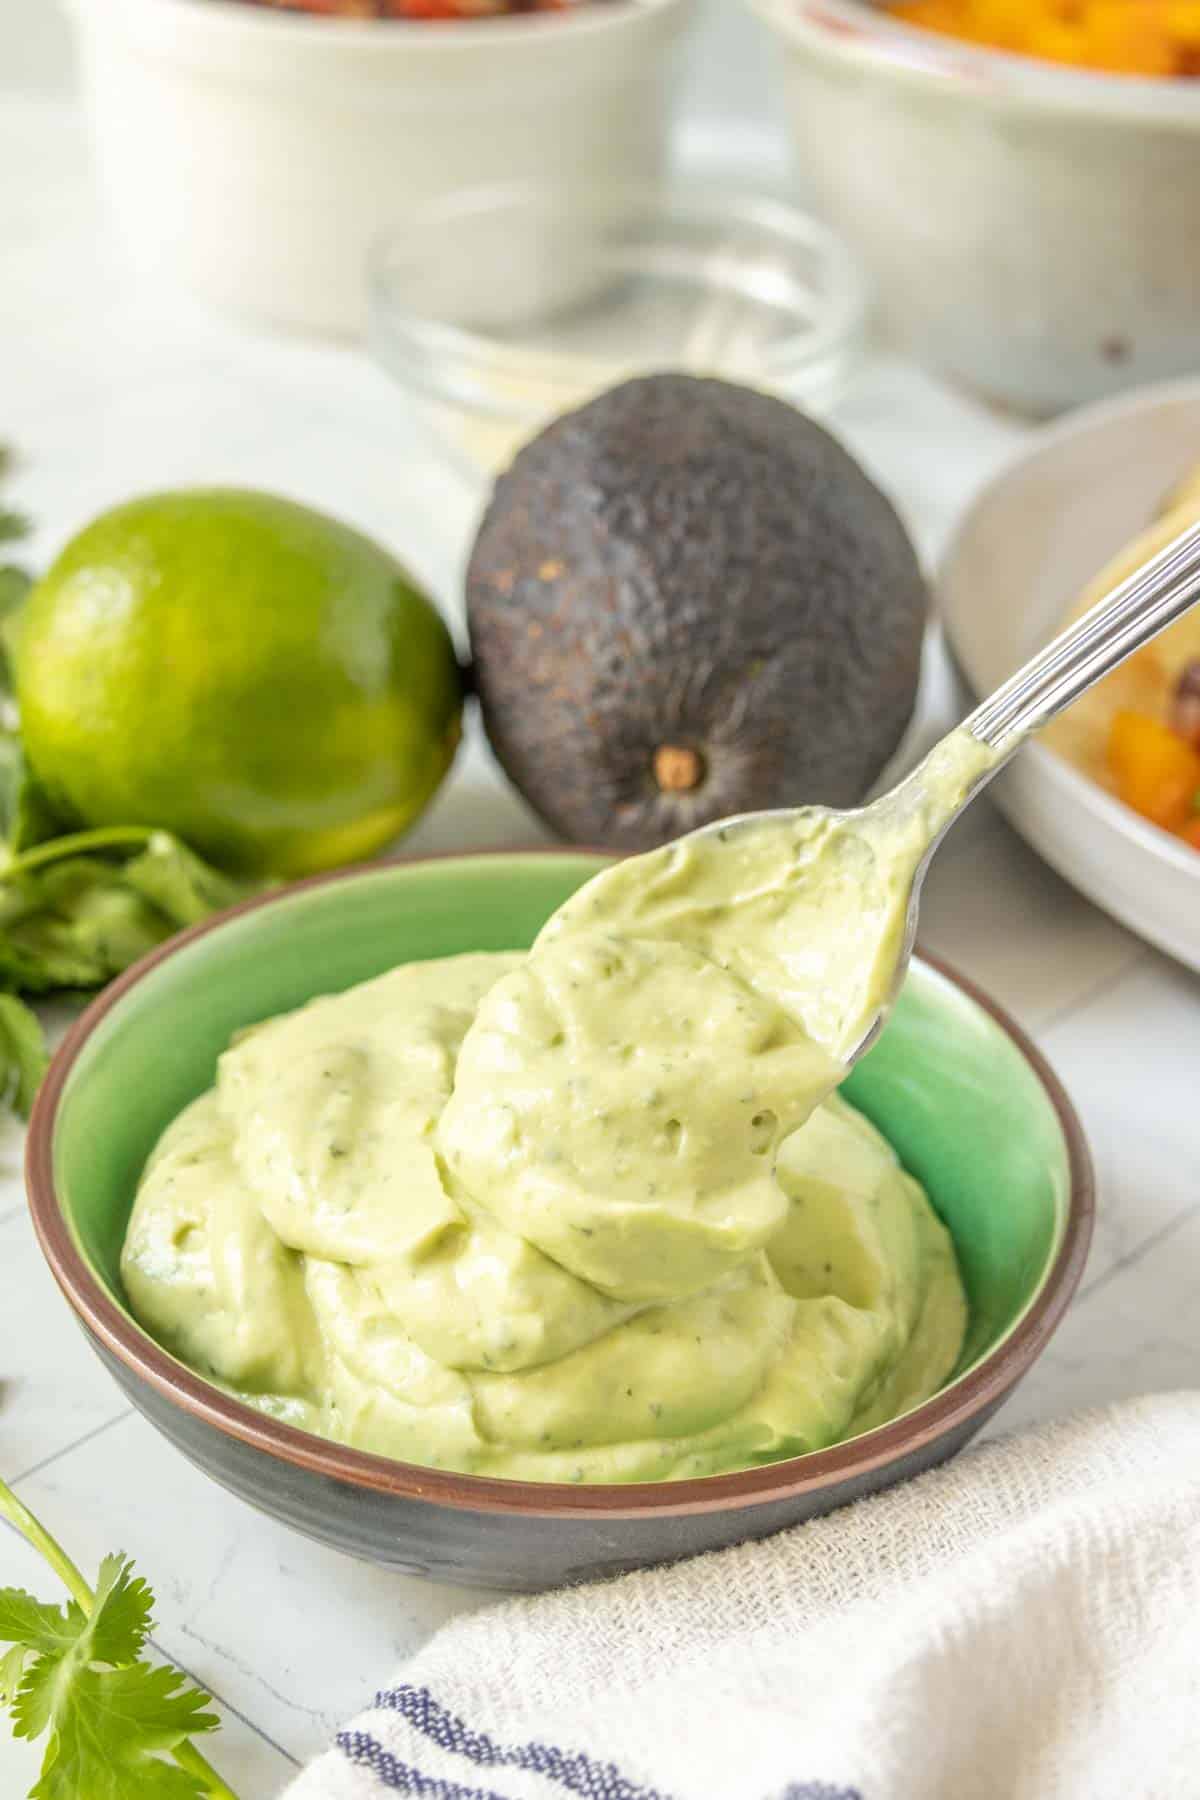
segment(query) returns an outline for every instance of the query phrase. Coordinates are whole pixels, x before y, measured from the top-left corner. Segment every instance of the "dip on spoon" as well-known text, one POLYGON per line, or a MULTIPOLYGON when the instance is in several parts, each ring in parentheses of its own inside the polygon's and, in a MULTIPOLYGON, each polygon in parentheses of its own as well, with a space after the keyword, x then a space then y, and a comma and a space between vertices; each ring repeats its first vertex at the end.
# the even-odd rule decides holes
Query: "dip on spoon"
POLYGON ((655 851, 619 863, 595 877, 546 924, 538 945, 583 925, 689 944, 718 965, 735 970, 753 987, 771 994, 797 1018, 811 1038, 847 1069, 870 1046, 899 990, 914 943, 921 886, 932 856, 951 824, 1028 737, 1200 600, 1200 525, 1192 525, 1026 663, 932 750, 906 780, 865 807, 843 812, 816 806, 743 815, 709 825, 655 851))

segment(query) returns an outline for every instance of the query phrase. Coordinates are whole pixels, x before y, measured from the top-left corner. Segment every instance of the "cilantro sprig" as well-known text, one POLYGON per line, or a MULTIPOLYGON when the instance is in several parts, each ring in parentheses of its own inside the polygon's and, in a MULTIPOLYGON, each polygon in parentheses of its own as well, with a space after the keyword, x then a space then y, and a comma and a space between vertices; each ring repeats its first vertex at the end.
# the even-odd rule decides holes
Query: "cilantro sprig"
POLYGON ((236 1800, 236 1796, 196 1748, 191 1739, 219 1728, 216 1715, 206 1710, 211 1699, 175 1669, 148 1663, 142 1655, 152 1624, 153 1593, 124 1555, 109 1555, 102 1560, 94 1591, 60 1546, 6 1484, 0 1481, 0 1511, 51 1566, 71 1597, 64 1605, 42 1602, 18 1588, 0 1588, 0 1643, 12 1646, 0 1659, 0 1705, 10 1710, 14 1735, 32 1740, 47 1735, 41 1774, 28 1800, 236 1800))
MULTIPOLYGON (((31 527, 28 517, 24 514, 4 506, 0 506, 0 543, 23 538, 29 534, 31 527)), ((5 444, 0 444, 0 480, 11 472, 15 458, 11 447, 5 444)))

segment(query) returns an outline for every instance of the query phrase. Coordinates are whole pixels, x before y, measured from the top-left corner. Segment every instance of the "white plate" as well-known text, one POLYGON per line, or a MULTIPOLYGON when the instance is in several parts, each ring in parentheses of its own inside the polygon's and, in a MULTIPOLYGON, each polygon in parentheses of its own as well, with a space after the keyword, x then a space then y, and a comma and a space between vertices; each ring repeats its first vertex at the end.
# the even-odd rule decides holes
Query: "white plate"
MULTIPOLYGON (((1052 635, 1088 581, 1151 520, 1170 485, 1200 461, 1200 380, 1146 388, 1131 396, 1085 409, 1043 432, 977 499, 957 532, 939 578, 939 597, 949 647, 971 699, 989 692, 1052 635)), ((1048 750, 1034 743, 1023 750, 993 789, 997 801, 1019 833, 1073 885, 1141 936, 1200 971, 1200 855, 1136 815, 1048 750)))

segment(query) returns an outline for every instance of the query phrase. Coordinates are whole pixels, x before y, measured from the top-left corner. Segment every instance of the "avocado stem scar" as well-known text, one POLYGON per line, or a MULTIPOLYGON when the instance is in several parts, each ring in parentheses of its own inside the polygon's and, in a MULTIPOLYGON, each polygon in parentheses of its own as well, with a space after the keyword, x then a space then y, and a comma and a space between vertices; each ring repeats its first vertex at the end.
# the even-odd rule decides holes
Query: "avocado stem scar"
POLYGON ((696 749, 662 744, 655 752, 653 760, 654 775, 660 789, 667 792, 679 792, 691 790, 699 786, 704 779, 706 768, 702 755, 696 749))

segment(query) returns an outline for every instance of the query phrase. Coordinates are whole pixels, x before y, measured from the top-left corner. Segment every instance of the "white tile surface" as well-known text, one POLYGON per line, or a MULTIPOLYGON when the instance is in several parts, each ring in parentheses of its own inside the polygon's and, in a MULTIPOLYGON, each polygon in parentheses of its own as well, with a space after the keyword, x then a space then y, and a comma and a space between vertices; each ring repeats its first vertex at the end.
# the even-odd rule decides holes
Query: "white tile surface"
POLYGON ((64 1304, 34 1239, 17 1180, 8 1178, 2 1191, 16 1206, 0 1225, 0 1279, 3 1283, 0 1388, 0 1442, 5 1480, 26 1476, 69 1445, 81 1444, 128 1409, 113 1381, 86 1350, 74 1318, 64 1304))
MULTIPOLYGON (((1120 1260, 1097 1275, 1094 1262, 1086 1284, 1045 1356, 1030 1374, 1003 1414, 1003 1429, 1052 1418, 1069 1410, 1148 1393, 1196 1387, 1200 1372, 1200 1335, 1196 1315, 1200 1298, 1200 1206, 1193 1204, 1135 1243, 1120 1260)), ((1101 1201, 1106 1211, 1112 1203, 1107 1193, 1101 1201)))
POLYGON ((921 942, 988 988, 1028 1030, 1043 1032, 1094 993, 1105 989, 1148 953, 1134 937, 1077 894, 1027 848, 985 799, 978 801, 949 838, 930 869, 921 911, 921 942))
MULTIPOLYGON (((431 463, 408 433, 398 395, 366 362, 344 349, 262 339, 181 307, 165 314, 126 292, 110 268, 82 174, 80 135, 67 110, 8 98, 0 107, 0 170, 39 170, 0 187, 0 430, 25 448, 19 498, 42 524, 31 553, 39 560, 103 503, 160 483, 222 479, 278 487, 340 513, 407 553, 453 612, 457 572, 478 497, 431 463)), ((86 1566, 118 1545, 130 1547, 159 1594, 159 1644, 217 1693, 227 1719, 215 1756, 245 1800, 266 1800, 343 1716, 443 1619, 478 1598, 366 1569, 283 1530, 218 1490, 155 1437, 97 1367, 43 1268, 22 1209, 16 1133, 0 1134, 0 1465, 86 1566)), ((1098 1156, 1102 1219, 1084 1296, 1004 1417, 1007 1424, 1141 1389, 1195 1382, 1200 1366, 1200 1136, 1195 1075, 1200 1047, 1200 983, 1147 951, 1045 871, 984 806, 948 842, 928 887, 924 939, 987 986, 1042 1040, 1083 1111, 1098 1156)), ((936 554, 959 507, 1018 439, 1016 430, 895 363, 874 368, 843 406, 843 430, 903 505, 927 553, 936 554)), ((473 741, 447 790, 405 848, 417 851, 534 841, 540 830, 473 741)), ((0 1530, 0 1581, 45 1586, 43 1574, 14 1534, 0 1530)), ((32 1757, 0 1735, 0 1795, 16 1798, 31 1781, 32 1757)))
POLYGON ((1079 1010, 1057 1020, 1043 1036, 1048 1055, 1066 1071, 1091 1141, 1099 1177, 1099 1217, 1092 1256, 1082 1291, 1099 1299, 1145 1256, 1180 1233, 1179 1266, 1182 1279, 1190 1277, 1192 1299, 1182 1324, 1192 1330, 1192 1354, 1200 1377, 1200 1263, 1194 1257, 1195 1238, 1183 1230, 1200 1215, 1200 1184, 1197 1180, 1197 1070, 1200 1065, 1200 977, 1147 950, 1138 963, 1113 985, 1091 996, 1079 1010))

